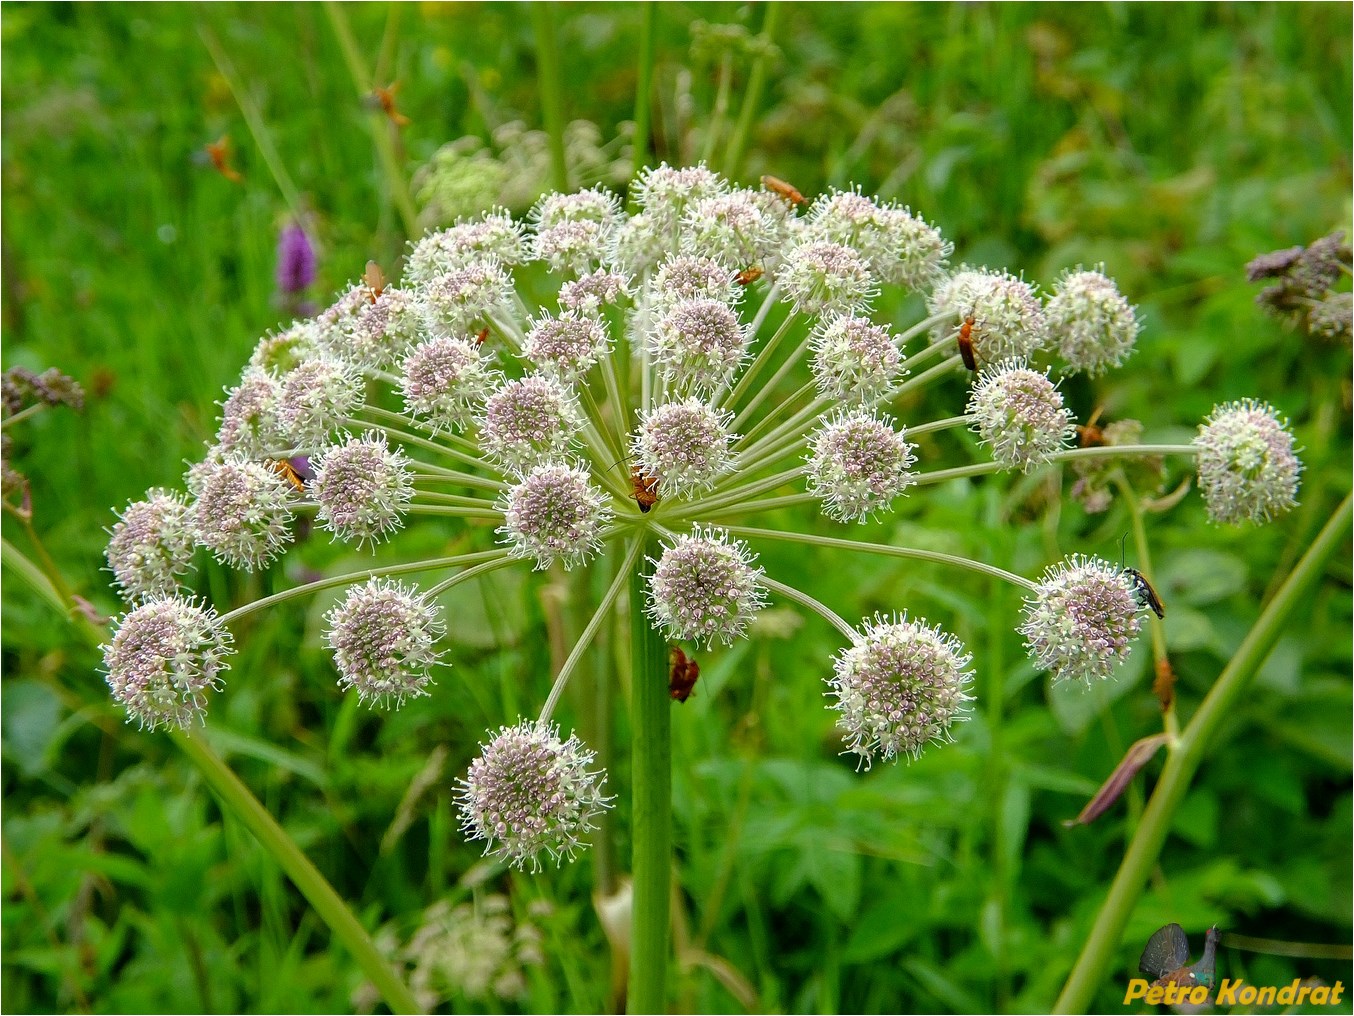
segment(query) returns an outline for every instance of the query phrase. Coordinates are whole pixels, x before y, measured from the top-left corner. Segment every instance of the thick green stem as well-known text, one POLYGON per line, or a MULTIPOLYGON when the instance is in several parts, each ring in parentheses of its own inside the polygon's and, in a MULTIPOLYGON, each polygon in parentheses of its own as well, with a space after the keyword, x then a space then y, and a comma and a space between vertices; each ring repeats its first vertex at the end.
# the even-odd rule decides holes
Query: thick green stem
POLYGON ((1165 766, 1091 932, 1053 1010, 1058 1013, 1085 1013, 1112 957, 1147 878, 1160 853, 1173 818, 1215 732, 1234 707, 1284 630, 1284 622, 1322 573, 1325 562, 1348 536, 1351 518, 1351 497, 1347 496, 1266 607, 1169 753, 1165 766))
POLYGON ((564 121, 562 101, 562 83, 556 32, 555 9, 553 4, 537 0, 532 6, 536 45, 538 86, 544 125, 548 137, 554 187, 561 192, 571 191, 564 139, 564 121))
POLYGON ((632 677, 633 858, 632 943, 628 1007, 630 1013, 666 1013, 666 1000, 671 864, 671 706, 667 678, 667 644, 653 628, 644 610, 648 576, 653 569, 648 556, 658 554, 657 541, 646 536, 644 553, 631 569, 630 594, 632 677))
POLYGON ((175 730, 171 735, 176 744, 192 761, 232 815, 239 817, 310 903, 331 931, 346 947, 394 1013, 419 1013, 421 1009, 412 994, 381 955, 367 932, 331 886, 251 792, 211 749, 203 737, 193 737, 175 730))

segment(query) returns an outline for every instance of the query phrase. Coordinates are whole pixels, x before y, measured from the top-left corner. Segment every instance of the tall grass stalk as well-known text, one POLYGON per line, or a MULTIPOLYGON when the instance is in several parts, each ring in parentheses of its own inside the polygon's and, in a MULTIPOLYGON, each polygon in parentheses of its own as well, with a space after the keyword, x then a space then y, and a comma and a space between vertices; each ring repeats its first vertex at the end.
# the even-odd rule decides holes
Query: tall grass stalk
POLYGON ((649 136, 651 129, 652 88, 655 59, 656 0, 648 0, 643 5, 638 68, 634 108, 634 134, 632 156, 632 178, 637 178, 648 164, 649 152, 649 136))
POLYGON ((1179 738, 1169 749, 1165 766, 1094 925, 1052 1011, 1059 1013, 1085 1013, 1114 953, 1151 869, 1159 857, 1173 818, 1216 731, 1235 706, 1283 632, 1286 620, 1319 577, 1328 558, 1348 539, 1351 520, 1351 495, 1346 496, 1258 619, 1179 738))
MULTIPOLYGON (((738 179, 747 149, 753 121, 760 103, 767 72, 768 56, 765 45, 755 57, 749 76, 738 120, 727 149, 723 171, 730 179, 738 179)), ((780 14, 780 5, 774 0, 769 0, 764 6, 764 17, 760 35, 765 43, 773 41, 780 14)))
POLYGON ((537 80, 544 126, 549 140, 553 187, 563 193, 571 190, 564 139, 563 91, 558 48, 556 14, 553 4, 536 0, 532 5, 537 57, 537 80))
MULTIPOLYGON (((408 182, 400 165, 393 134, 398 128, 379 111, 375 111, 368 117, 373 143, 391 200, 399 216, 406 236, 412 239, 418 235, 418 216, 409 191, 408 182)), ((375 84, 363 61, 343 6, 332 1, 324 4, 326 14, 333 29, 359 97, 364 98, 370 94, 375 84)))

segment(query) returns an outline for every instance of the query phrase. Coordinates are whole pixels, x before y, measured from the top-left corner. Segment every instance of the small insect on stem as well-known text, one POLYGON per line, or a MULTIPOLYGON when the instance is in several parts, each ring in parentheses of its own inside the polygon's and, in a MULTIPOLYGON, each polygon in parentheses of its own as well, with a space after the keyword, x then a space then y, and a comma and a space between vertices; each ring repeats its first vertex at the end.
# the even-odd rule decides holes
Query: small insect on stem
POLYGON ((490 329, 486 326, 479 331, 475 338, 475 345, 477 348, 483 346, 490 333, 490 329))
POLYGON ((700 673, 699 666, 695 660, 686 656, 680 647, 674 645, 670 647, 669 657, 670 665, 669 688, 671 699, 684 703, 691 695, 700 673))
POLYGON ((737 283, 741 286, 745 287, 755 282, 763 276, 764 272, 763 268, 756 266, 751 266, 738 272, 735 277, 737 283))
POLYGON ((363 282, 367 288, 370 301, 374 304, 384 291, 387 285, 387 280, 379 264, 373 260, 368 260, 363 276, 363 282))
POLYGON ((645 473, 641 465, 637 463, 631 467, 632 496, 636 501, 641 512, 647 514, 660 499, 657 489, 659 482, 659 477, 645 473))
POLYGON ((807 201, 803 194, 789 183, 774 176, 765 175, 761 177, 761 184, 765 189, 778 195, 792 206, 805 205, 807 201))
POLYGON ((367 98, 366 102, 369 108, 382 112, 398 129, 408 125, 411 121, 396 108, 395 96, 400 87, 400 82, 396 81, 386 87, 375 87, 367 98))
POLYGON ((975 318, 971 316, 966 318, 959 330, 957 338, 960 354, 965 367, 970 371, 975 373, 978 369, 971 335, 975 322, 975 318))
POLYGON ((215 169, 228 180, 234 183, 241 183, 243 179, 242 175, 230 164, 231 144, 229 136, 222 136, 218 141, 210 143, 204 146, 204 151, 215 169))
MULTIPOLYGON (((1164 619, 1164 606, 1155 589, 1142 572, 1134 568, 1122 565, 1122 551, 1120 572, 1127 576, 1132 587, 1134 595, 1140 607, 1148 608, 1160 619, 1164 619)), ((1123 540, 1127 539, 1126 533, 1123 540)))

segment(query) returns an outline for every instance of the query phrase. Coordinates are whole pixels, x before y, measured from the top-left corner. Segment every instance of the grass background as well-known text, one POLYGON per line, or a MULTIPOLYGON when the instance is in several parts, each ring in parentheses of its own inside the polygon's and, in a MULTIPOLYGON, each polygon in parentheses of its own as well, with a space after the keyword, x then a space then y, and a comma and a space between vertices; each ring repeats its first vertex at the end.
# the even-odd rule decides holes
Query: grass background
MULTIPOLYGON (((1264 397, 1292 418, 1306 464, 1302 509, 1266 530, 1209 527, 1197 495, 1148 523, 1185 718, 1258 614, 1263 596, 1350 487, 1349 348, 1315 343, 1260 315, 1242 267, 1254 254, 1311 240, 1350 223, 1351 23, 1348 5, 783 5, 742 179, 772 171, 810 194, 850 183, 912 205, 957 244, 955 260, 1006 266, 1048 286, 1064 266, 1102 262, 1140 309, 1145 334, 1125 370, 1064 385, 1074 411, 1143 419, 1149 440, 1185 440, 1215 402, 1264 397)), ((951 748, 858 776, 842 758, 821 684, 838 637, 818 619, 781 608, 757 638, 703 658, 700 692, 674 715, 678 876, 688 955, 673 998, 687 1010, 1036 1011, 1052 1005, 1118 862, 1142 793, 1088 828, 1063 829, 1131 741, 1160 727, 1142 652, 1103 697, 1049 688, 1020 651, 1015 594, 940 570, 766 545, 762 561, 774 576, 814 575, 815 594, 847 618, 905 606, 951 628, 977 653, 982 703, 951 748)), ((358 275, 369 256, 393 266, 406 241, 372 147, 371 123, 323 8, 314 5, 3 5, 3 366, 60 367, 87 387, 85 412, 53 410, 15 428, 16 464, 32 481, 35 532, 73 588, 109 615, 118 609, 100 567, 112 509, 178 477, 214 432, 216 404, 262 333, 286 323, 272 293, 275 236, 290 212, 203 34, 226 54, 310 212, 321 250, 319 299, 358 275), (244 183, 232 184, 200 159, 204 144, 230 135, 244 183)), ((342 1011, 359 977, 282 876, 164 739, 124 725, 97 671, 98 655, 7 569, 3 590, 3 1007, 15 1011, 342 1011)), ((407 940, 428 905, 502 897, 515 925, 535 927, 541 952, 516 1000, 450 989, 451 1010, 595 1011, 606 1004, 608 952, 590 900, 595 857, 532 878, 485 867, 456 831, 450 790, 487 730, 534 709, 549 685, 553 612, 540 580, 515 570, 458 597, 449 671, 434 695, 390 716, 339 698, 317 632, 326 601, 276 610, 235 632, 242 651, 205 733, 370 926, 407 940)), ((1096 1005, 1115 1007, 1148 934, 1176 920, 1200 943, 1205 926, 1309 943, 1350 941, 1350 569, 1345 555, 1286 634, 1199 774, 1096 1005)), ((525 6, 456 3, 345 8, 364 60, 400 84, 405 165, 411 170, 447 141, 541 118, 532 23, 525 6)), ((944 549, 1029 574, 1073 550, 1113 556, 1126 515, 1091 516, 1058 495, 1071 481, 1041 473, 931 489, 862 537, 944 549)), ((698 22, 759 30, 766 6, 666 4, 657 7, 654 150, 674 163, 699 155, 717 98, 718 63, 698 22)), ((590 120, 611 140, 632 115, 640 5, 557 6, 566 117, 590 120)), ((199 584, 222 608, 346 561, 314 540, 267 575, 242 578, 205 566, 199 584)), ((1312 974, 1350 984, 1350 965, 1223 950, 1223 973, 1266 984, 1312 974)), ((626 856, 625 752, 612 766, 618 855, 626 856)), ((425 529, 398 546, 440 552, 456 534, 425 529)), ((731 55, 733 108, 747 88, 749 56, 731 55)), ((6 515, 5 539, 32 554, 31 534, 6 515)), ((942 417, 964 398, 958 378, 940 393, 942 417)), ((572 700, 560 719, 586 726, 588 703, 572 700)), ((904 321, 914 306, 879 308, 904 321)))

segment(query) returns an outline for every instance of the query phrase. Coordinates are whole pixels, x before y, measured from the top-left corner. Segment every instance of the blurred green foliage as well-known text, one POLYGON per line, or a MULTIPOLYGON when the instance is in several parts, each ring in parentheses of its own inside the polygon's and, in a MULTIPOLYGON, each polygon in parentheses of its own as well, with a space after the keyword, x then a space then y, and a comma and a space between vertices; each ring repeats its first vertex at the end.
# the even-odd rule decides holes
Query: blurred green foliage
MULTIPOLYGON (((861 5, 784 6, 744 178, 772 171, 810 194, 851 183, 909 204, 956 242, 956 260, 1007 266, 1047 286, 1064 267, 1103 262, 1145 318, 1140 350, 1121 372, 1064 385, 1076 414, 1142 418, 1150 441, 1186 440, 1213 403, 1251 394, 1291 416, 1306 462, 1302 509, 1268 530, 1211 528, 1196 497, 1148 522, 1183 716, 1188 717, 1252 622, 1264 597, 1350 486, 1349 348, 1312 342, 1260 315, 1242 267, 1252 256, 1350 227, 1351 15, 1348 4, 861 5)), ((675 795, 683 954, 675 1000, 691 1011, 1036 1011, 1050 1006, 1085 936, 1141 806, 1141 789, 1090 828, 1063 828, 1135 739, 1160 728, 1145 644, 1115 684, 1083 694, 1032 673, 1013 631, 1019 597, 966 575, 773 545, 762 552, 771 574, 814 574, 816 594, 848 618, 905 606, 951 627, 977 654, 981 704, 953 747, 860 775, 842 758, 821 686, 839 637, 817 619, 777 609, 751 641, 707 655, 696 697, 674 711, 675 795)), ((15 427, 16 460, 32 482, 33 532, 6 516, 4 537, 29 556, 35 532, 73 589, 106 615, 119 609, 99 568, 113 508, 176 479, 213 433, 216 404, 261 334, 285 323, 272 289, 277 228, 304 213, 320 246, 320 301, 376 258, 392 269, 405 239, 372 148, 369 119, 322 8, 312 5, 3 5, 3 329, 5 366, 60 367, 87 387, 85 412, 55 409, 15 427), (289 209, 202 34, 225 51, 307 207, 289 209), (239 185, 212 169, 203 146, 229 136, 239 185)), ((163 738, 124 725, 78 632, 7 569, 3 595, 3 1007, 15 1011, 347 1011, 360 978, 290 885, 163 738)), ((590 901, 594 858, 531 878, 484 866, 456 830, 450 789, 487 730, 533 710, 548 688, 553 613, 538 581, 516 573, 457 590, 450 670, 432 696, 387 716, 339 698, 317 633, 327 600, 275 610, 236 632, 242 652, 204 732, 367 923, 407 942, 428 907, 504 894, 514 922, 540 934, 540 961, 523 965, 524 990, 506 998, 452 993, 453 1010, 595 1011, 607 1003, 607 948, 590 901)), ((1096 1006, 1116 1006, 1147 935, 1168 921, 1304 942, 1350 941, 1350 569, 1345 558, 1286 635, 1200 772, 1096 1006)), ((344 8, 378 82, 398 81, 409 174, 446 142, 540 119, 530 20, 517 5, 438 3, 344 8)), ((1030 575, 1071 550, 1110 555, 1128 525, 1122 507, 1094 517, 1060 496, 1071 478, 1042 474, 934 487, 861 537, 948 550, 1030 575)), ((678 3, 659 6, 653 152, 674 163, 725 150, 729 122, 711 139, 723 62, 736 112, 765 6, 678 3)), ((632 108, 640 5, 592 4, 558 10, 566 118, 596 122, 602 139, 624 138, 632 108)), ((296 582, 302 570, 361 566, 312 540, 285 568, 243 579, 206 566, 199 585, 223 606, 296 582)), ((1350 983, 1350 964, 1223 951, 1222 972, 1264 984, 1310 975, 1350 983)), ((619 857, 625 857, 626 755, 611 763, 619 857)), ((430 552, 490 535, 423 532, 430 552)), ((563 720, 588 725, 587 703, 571 695, 563 720)), ((943 457, 968 437, 947 435, 922 452, 943 457)), ((877 308, 904 321, 915 305, 877 308)))

